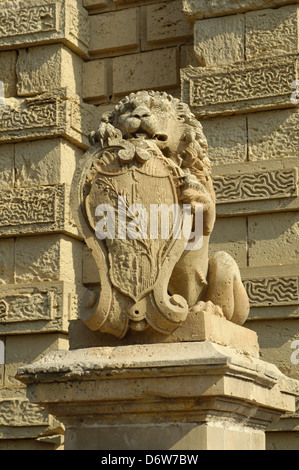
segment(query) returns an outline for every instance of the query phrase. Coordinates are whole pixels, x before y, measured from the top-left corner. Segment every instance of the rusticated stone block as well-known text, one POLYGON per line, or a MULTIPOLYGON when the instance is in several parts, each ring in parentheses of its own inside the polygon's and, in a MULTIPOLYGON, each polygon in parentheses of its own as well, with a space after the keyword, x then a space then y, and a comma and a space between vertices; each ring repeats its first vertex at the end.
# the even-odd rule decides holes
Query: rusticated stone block
POLYGON ((296 130, 299 124, 299 113, 297 109, 291 110, 283 110, 258 113, 248 116, 248 132, 249 160, 254 161, 274 159, 280 159, 286 157, 293 157, 297 158, 299 150, 299 142, 296 130))
POLYGON ((287 264, 299 264, 298 236, 299 232, 298 211, 281 213, 257 215, 248 217, 248 239, 249 249, 248 254, 249 258, 249 266, 253 266, 278 265, 282 263, 287 264))
POLYGON ((194 26, 194 49, 200 64, 206 66, 226 65, 230 63, 241 61, 245 59, 244 41, 245 33, 245 20, 244 15, 233 15, 228 17, 215 18, 197 21, 194 26))
POLYGON ((31 284, 13 284, 0 286, 0 335, 5 334, 45 333, 53 332, 57 331, 67 333, 70 319, 76 318, 76 313, 77 300, 74 285, 66 282, 40 282, 31 284))
POLYGON ((298 55, 283 57, 262 59, 216 68, 206 68, 202 67, 185 69, 181 71, 182 85, 182 98, 191 108, 194 113, 200 118, 239 113, 249 112, 286 107, 290 108, 294 106, 291 102, 291 83, 298 78, 298 55))
POLYGON ((84 63, 83 70, 83 99, 91 101, 107 99, 110 89, 111 85, 112 86, 110 73, 109 75, 111 61, 108 58, 103 60, 95 60, 89 61, 84 63))
POLYGON ((277 365, 281 372, 299 380, 299 370, 298 365, 291 361, 295 351, 292 347, 292 343, 299 340, 298 331, 298 319, 285 319, 276 321, 266 320, 251 321, 247 323, 249 328, 258 334, 260 347, 260 351, 262 359, 277 365))
POLYGON ((1 239, 0 242, 0 285, 14 282, 14 239, 10 238, 11 239, 1 239))
POLYGON ((247 11, 251 11, 268 8, 275 8, 284 5, 296 3, 296 0, 234 0, 230 1, 224 0, 183 0, 183 12, 191 19, 199 19, 219 16, 230 15, 237 13, 242 13, 247 11))
POLYGON ((77 0, 53 0, 50 2, 47 0, 23 0, 20 4, 12 0, 3 0, 0 15, 0 49, 12 49, 32 46, 56 42, 62 42, 70 48, 80 55, 87 56, 89 39, 88 16, 87 11, 81 6, 81 2, 77 0))
POLYGON ((243 162, 245 162, 247 158, 247 127, 246 118, 242 116, 233 116, 235 117, 217 118, 202 121, 203 129, 208 142, 208 156, 213 166, 243 162))
POLYGON ((298 195, 297 182, 298 177, 296 169, 288 169, 284 170, 279 170, 240 174, 235 175, 231 174, 226 176, 224 175, 215 175, 213 179, 214 187, 218 203, 235 202, 245 200, 277 199, 282 198, 293 197, 298 195))
POLYGON ((142 49, 145 50, 157 46, 161 47, 161 43, 177 43, 187 39, 192 39, 193 35, 193 31, 191 26, 182 12, 181 0, 175 0, 170 2, 156 3, 150 5, 144 6, 142 12, 146 17, 145 27, 140 30, 145 33, 142 42, 142 49))
POLYGON ((177 65, 178 59, 176 47, 163 49, 118 57, 113 59, 113 90, 114 94, 124 94, 142 89, 163 89, 178 86, 177 65), (158 68, 154 67, 153 64, 159 64, 158 68))
POLYGON ((73 220, 67 202, 69 196, 69 192, 64 184, 51 186, 20 188, 0 191, 0 236, 17 236, 25 234, 45 233, 62 231, 77 235, 77 230, 73 224, 73 220))
POLYGON ((90 21, 90 54, 100 54, 101 56, 114 55, 118 55, 120 50, 135 52, 139 50, 139 18, 137 9, 133 8, 131 9, 127 9, 116 12, 112 12, 95 15, 90 16, 89 23, 90 21))
POLYGON ((209 250, 210 256, 219 251, 224 251, 230 254, 235 260, 239 267, 247 266, 247 225, 245 217, 226 217, 217 219, 210 239, 209 250))
POLYGON ((290 54, 294 54, 298 52, 298 36, 299 32, 298 21, 298 5, 291 5, 276 9, 269 9, 250 12, 245 15, 246 23, 246 57, 248 61, 259 57, 276 56, 290 54))
MULTIPOLYGON (((66 335, 58 333, 53 333, 51 334, 13 335, 8 335, 6 342, 6 369, 5 386, 10 387, 15 386, 20 384, 15 377, 18 368, 23 364, 29 364, 39 358, 40 358, 52 350, 63 350, 68 349, 68 340, 66 335)), ((45 415, 45 416, 47 420, 47 415, 45 415)))
POLYGON ((8 51, 4 52, 0 52, 0 79, 4 84, 4 98, 10 97, 16 95, 16 67, 17 55, 16 51, 8 51))
POLYGON ((46 140, 18 143, 14 145, 15 153, 14 165, 16 170, 15 187, 33 187, 55 185, 63 183, 71 184, 73 175, 76 167, 76 163, 81 158, 83 151, 64 139, 52 139, 46 140))
POLYGON ((14 159, 14 144, 5 144, 0 146, 0 166, 1 170, 0 179, 0 190, 13 188, 15 180, 14 159))
POLYGON ((16 239, 15 244, 15 282, 18 284, 38 282, 63 281, 74 283, 80 283, 82 279, 82 249, 81 242, 62 235, 53 234, 36 237, 21 237, 16 239))
POLYGON ((19 50, 16 70, 17 72, 17 90, 19 96, 29 96, 44 92, 48 92, 51 90, 66 87, 73 93, 79 96, 82 94, 82 70, 83 62, 81 58, 67 48, 58 44, 50 45, 19 50))
POLYGON ((44 93, 35 97, 23 99, 17 99, 11 98, 6 100, 5 106, 0 107, 0 119, 1 123, 0 136, 0 143, 14 142, 39 139, 44 138, 51 138, 59 136, 64 137, 78 146, 87 149, 89 146, 88 135, 94 126, 93 122, 97 114, 97 109, 81 102, 76 95, 66 97, 66 90, 63 88, 48 93, 44 93))

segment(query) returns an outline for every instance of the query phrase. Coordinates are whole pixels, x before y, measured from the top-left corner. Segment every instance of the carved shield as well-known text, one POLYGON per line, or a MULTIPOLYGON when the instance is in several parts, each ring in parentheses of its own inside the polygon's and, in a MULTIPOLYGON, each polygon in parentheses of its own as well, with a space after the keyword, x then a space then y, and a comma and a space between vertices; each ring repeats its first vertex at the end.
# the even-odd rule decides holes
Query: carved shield
POLYGON ((88 318, 87 323, 91 328, 109 332, 121 337, 125 334, 128 328, 142 329, 149 325, 160 331, 168 332, 178 327, 187 316, 188 308, 185 300, 178 296, 170 297, 167 292, 167 286, 173 267, 184 250, 184 240, 180 238, 182 219, 176 210, 179 206, 179 188, 178 179, 181 175, 180 168, 164 156, 154 144, 146 142, 135 146, 123 141, 109 147, 86 152, 84 166, 78 186, 81 214, 79 225, 85 235, 85 239, 93 253, 100 272, 101 284, 100 298, 95 302, 92 315, 88 318), (100 223, 101 233, 97 228, 100 223))

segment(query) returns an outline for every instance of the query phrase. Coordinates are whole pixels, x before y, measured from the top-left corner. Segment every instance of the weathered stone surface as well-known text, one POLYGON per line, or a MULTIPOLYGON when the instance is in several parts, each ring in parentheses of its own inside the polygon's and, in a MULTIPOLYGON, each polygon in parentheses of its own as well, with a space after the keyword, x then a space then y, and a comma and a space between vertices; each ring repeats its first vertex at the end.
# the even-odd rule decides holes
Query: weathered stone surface
POLYGON ((50 3, 46 0, 25 0, 20 4, 10 0, 6 0, 2 2, 2 9, 0 13, 0 49, 14 49, 16 46, 21 47, 26 47, 48 43, 58 42, 62 42, 79 54, 87 57, 89 39, 88 22, 88 16, 86 10, 81 7, 81 2, 74 0, 54 0, 50 3))
MULTIPOLYGON (((15 183, 15 187, 32 187, 34 191, 38 187, 43 186, 58 185, 64 183, 71 184, 72 179, 76 164, 82 156, 83 151, 64 139, 52 139, 48 140, 43 140, 18 143, 13 146, 15 154, 14 163, 16 172, 15 183)), ((1 146, 0 148, 0 156, 1 154, 1 146)), ((44 189, 47 193, 47 188, 44 189)))
POLYGON ((83 68, 83 99, 90 101, 95 101, 108 99, 110 93, 110 89, 112 94, 111 81, 112 80, 110 71, 111 67, 111 62, 108 58, 103 60, 95 60, 89 61, 84 63, 83 68))
POLYGON ((67 48, 58 44, 50 45, 19 50, 16 69, 17 75, 17 91, 19 96, 29 96, 61 88, 66 87, 74 94, 82 96, 82 70, 83 62, 81 58, 67 48))
POLYGON ((211 235, 209 249, 210 256, 219 251, 224 251, 230 254, 235 260, 240 268, 247 265, 247 223, 245 217, 226 217, 224 218, 217 218, 215 224, 214 229, 211 235))
POLYGON ((297 0, 233 0, 228 2, 227 0, 183 0, 183 10, 190 19, 198 19, 235 14, 236 13, 242 13, 248 11, 270 8, 274 8, 290 4, 297 3, 297 0))
MULTIPOLYGON (((64 334, 52 332, 51 334, 38 334, 38 330, 34 331, 30 335, 11 334, 7 335, 6 342, 6 363, 5 386, 8 391, 10 387, 20 386, 20 384, 15 377, 18 368, 24 364, 29 364, 42 358, 46 354, 54 350, 68 350, 68 340, 66 335, 64 334), (28 346, 30 343, 30 349, 28 346)), ((7 398, 5 395, 1 398, 7 398)), ((8 396, 11 397, 12 393, 8 396)))
POLYGON ((276 9, 269 9, 250 12, 245 15, 246 21, 246 59, 249 60, 255 59, 260 57, 275 56, 290 54, 294 54, 298 52, 298 35, 299 31, 298 14, 298 5, 296 4, 276 9))
POLYGON ((212 166, 220 166, 224 164, 230 164, 234 163, 245 162, 247 158, 247 126, 246 117, 240 116, 232 116, 234 117, 208 119, 202 121, 203 129, 208 142, 208 155, 211 162, 212 166))
POLYGON ((188 103, 192 110, 199 118, 248 112, 286 107, 290 108, 294 106, 291 102, 292 89, 291 85, 298 75, 298 55, 283 57, 250 61, 217 68, 206 68, 202 67, 194 68, 190 67, 181 71, 182 87, 182 98, 184 102, 188 103))
POLYGON ((15 240, 15 282, 20 284, 27 283, 54 281, 65 281, 73 283, 80 283, 82 278, 81 256, 82 250, 81 242, 62 235, 53 234, 37 237, 20 237, 15 240))
POLYGON ((1 170, 0 181, 0 190, 10 189, 14 186, 15 180, 14 157, 14 144, 4 144, 0 146, 0 166, 1 170))
POLYGON ((177 52, 176 48, 168 48, 159 50, 117 57, 113 59, 113 90, 116 95, 122 95, 131 92, 136 92, 139 88, 146 89, 165 89, 178 86, 177 64, 178 60, 177 52), (153 63, 160 63, 159 69, 153 68, 153 63))
POLYGON ((14 142, 39 139, 44 138, 64 137, 85 150, 88 146, 88 134, 92 126, 94 117, 97 112, 96 108, 80 102, 79 98, 75 96, 66 98, 66 90, 62 88, 58 90, 33 97, 24 99, 17 99, 11 98, 6 100, 4 106, 0 107, 0 117, 2 125, 0 131, 0 143, 14 142))
POLYGON ((298 358, 298 342, 296 348, 292 347, 292 343, 295 341, 299 341, 298 328, 297 329, 298 321, 297 317, 290 319, 286 319, 273 321, 269 320, 260 320, 248 322, 248 327, 257 333, 259 338, 260 350, 261 358, 266 361, 276 364, 279 369, 285 374, 298 380, 299 378, 299 371, 298 364, 294 360, 298 358))
POLYGON ((250 216, 248 219, 248 232, 249 254, 249 266, 278 265, 283 261, 284 264, 298 264, 299 260, 298 239, 299 224, 298 221, 298 211, 292 212, 279 213, 268 215, 266 214, 262 215, 250 216))
POLYGON ((153 47, 157 46, 161 47, 161 43, 177 43, 193 37, 193 31, 191 26, 182 12, 181 0, 175 0, 170 2, 164 2, 151 4, 143 7, 142 12, 146 17, 146 22, 145 26, 141 31, 145 33, 142 42, 142 50, 146 50, 153 47))
POLYGON ((194 49, 200 64, 203 66, 212 67, 241 61, 245 59, 244 39, 245 35, 245 20, 244 15, 234 15, 225 17, 197 21, 194 26, 194 49))
POLYGON ((209 341, 191 343, 132 345, 126 346, 82 349, 71 351, 56 351, 35 363, 18 370, 18 378, 27 385, 28 394, 33 403, 40 404, 66 424, 66 448, 111 449, 111 433, 116 433, 115 449, 215 449, 262 449, 264 445, 264 429, 286 412, 295 412, 295 397, 299 391, 297 382, 286 377, 274 366, 252 356, 243 354, 232 348, 218 345, 209 341), (134 441, 126 442, 117 430, 120 425, 132 436, 133 431, 139 431, 134 441), (82 421, 88 431, 89 441, 82 439, 82 421), (221 416, 224 412, 229 419, 224 427, 221 416), (107 401, 114 405, 107 408, 107 401), (167 413, 163 412, 167 402, 167 413), (181 438, 187 433, 186 439, 181 438), (116 379, 119 386, 115 386, 116 379), (163 400, 156 399, 162 396, 163 400))
POLYGON ((118 55, 120 53, 134 52, 139 51, 139 21, 138 10, 134 8, 130 9, 126 9, 116 12, 111 12, 90 16, 89 20, 90 26, 90 44, 89 53, 92 55, 99 54, 102 56, 118 55))
POLYGON ((283 110, 259 113, 248 116, 248 148, 249 160, 254 161, 275 159, 279 159, 289 157, 297 157, 299 149, 299 140, 296 131, 299 121, 299 114, 297 109, 283 110))
POLYGON ((70 319, 76 317, 77 300, 74 285, 66 282, 42 282, 33 284, 11 284, 0 286, 0 334, 26 334, 36 332, 51 332, 58 331, 67 333, 70 319))
POLYGON ((0 52, 0 78, 4 85, 4 99, 16 95, 16 67, 17 55, 16 51, 10 51, 6 52, 0 52))
POLYGON ((14 283, 14 262, 13 264, 14 256, 14 238, 8 239, 1 239, 0 242, 0 285, 8 283, 14 283))

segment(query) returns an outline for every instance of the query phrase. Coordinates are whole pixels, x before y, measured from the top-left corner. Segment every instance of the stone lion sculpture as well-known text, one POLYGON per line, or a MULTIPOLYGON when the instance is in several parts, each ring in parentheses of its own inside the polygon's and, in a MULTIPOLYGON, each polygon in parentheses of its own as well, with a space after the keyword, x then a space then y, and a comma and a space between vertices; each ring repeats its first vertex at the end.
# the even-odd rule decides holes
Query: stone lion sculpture
POLYGON ((247 295, 242 283, 238 266, 230 255, 224 252, 219 252, 210 257, 208 252, 210 235, 214 226, 216 215, 216 203, 211 174, 210 162, 207 155, 208 145, 201 126, 186 104, 164 92, 142 91, 129 95, 120 101, 113 110, 103 115, 98 129, 90 134, 90 143, 105 148, 118 139, 129 143, 141 140, 154 144, 167 159, 180 169, 180 203, 191 204, 193 209, 198 202, 203 205, 203 243, 201 248, 195 251, 185 251, 175 265, 169 281, 168 290, 172 295, 178 295, 186 299, 190 312, 202 309, 209 310, 213 313, 223 316, 228 320, 240 325, 244 323, 249 313, 249 304, 247 295))
MULTIPOLYGON (((141 91, 129 95, 120 101, 113 110, 103 115, 98 129, 89 136, 91 147, 82 158, 74 176, 72 201, 73 211, 78 227, 91 251, 98 267, 101 280, 99 292, 88 291, 80 314, 81 318, 90 329, 110 333, 122 339, 129 328, 139 331, 152 327, 162 333, 169 334, 186 320, 187 316, 203 310, 223 317, 239 325, 244 324, 249 312, 249 304, 237 264, 228 253, 218 252, 209 258, 209 241, 216 217, 216 201, 207 151, 208 145, 201 126, 186 104, 164 92, 141 91), (174 204, 182 212, 187 205, 194 226, 199 205, 202 210, 202 225, 201 244, 190 250, 186 250, 174 234, 167 240, 160 236, 159 240, 144 240, 142 236, 138 238, 97 236, 97 221, 99 201, 102 207, 117 207, 112 227, 120 225, 122 211, 118 204, 123 197, 127 205, 152 207, 158 200, 164 206, 174 204)), ((125 224, 134 217, 126 212, 125 224)), ((108 228, 104 217, 100 226, 108 228)))

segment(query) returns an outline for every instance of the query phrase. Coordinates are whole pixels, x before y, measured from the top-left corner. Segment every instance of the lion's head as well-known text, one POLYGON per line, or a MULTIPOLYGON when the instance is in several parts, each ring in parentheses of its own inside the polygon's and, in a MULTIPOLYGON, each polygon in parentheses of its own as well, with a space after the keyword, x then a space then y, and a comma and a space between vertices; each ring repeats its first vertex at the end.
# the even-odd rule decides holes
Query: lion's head
POLYGON ((125 140, 146 139, 153 140, 167 158, 170 158, 182 167, 187 168, 203 183, 209 186, 209 192, 212 192, 210 177, 210 164, 207 154, 207 141, 204 135, 202 127, 190 110, 189 106, 165 92, 153 91, 139 91, 123 98, 113 109, 102 116, 100 125, 97 131, 91 134, 90 139, 93 144, 98 140, 105 144, 105 137, 113 135, 125 140))

